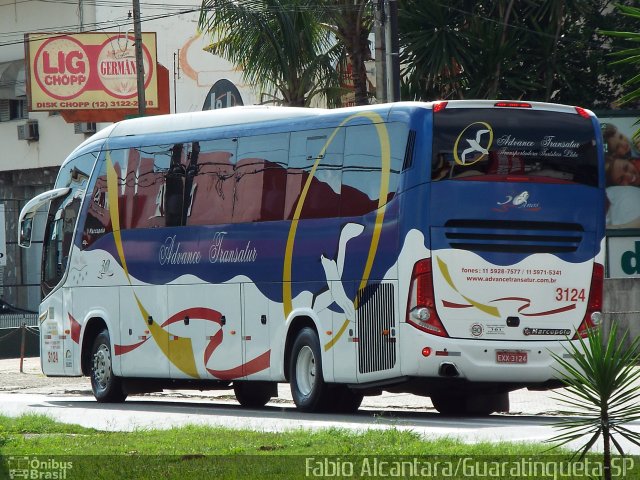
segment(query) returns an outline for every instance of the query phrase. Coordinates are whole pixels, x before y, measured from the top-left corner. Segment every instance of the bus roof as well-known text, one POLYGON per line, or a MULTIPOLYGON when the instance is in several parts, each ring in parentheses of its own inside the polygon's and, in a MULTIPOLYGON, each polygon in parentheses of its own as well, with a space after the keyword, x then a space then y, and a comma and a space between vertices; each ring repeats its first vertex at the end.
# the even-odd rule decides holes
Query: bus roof
MULTIPOLYGON (((346 115, 366 110, 388 113, 396 109, 432 109, 436 105, 446 103, 446 108, 503 108, 496 105, 500 102, 507 103, 519 103, 512 101, 488 100, 453 100, 451 101, 416 102, 402 102, 360 106, 334 109, 254 105, 233 107, 221 109, 134 118, 121 121, 102 129, 79 145, 70 156, 95 142, 108 138, 142 135, 238 125, 262 122, 315 117, 326 115, 346 115)), ((519 102, 528 104, 532 110, 545 110, 566 113, 576 113, 576 107, 542 102, 519 102)))

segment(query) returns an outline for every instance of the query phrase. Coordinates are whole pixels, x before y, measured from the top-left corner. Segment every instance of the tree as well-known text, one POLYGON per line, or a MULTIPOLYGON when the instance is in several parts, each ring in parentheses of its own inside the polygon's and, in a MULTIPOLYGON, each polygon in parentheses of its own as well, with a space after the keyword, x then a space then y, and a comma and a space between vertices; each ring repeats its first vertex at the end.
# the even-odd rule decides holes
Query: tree
POLYGON ((627 332, 619 339, 617 335, 617 324, 614 322, 606 340, 601 328, 590 330, 586 341, 580 338, 580 348, 573 343, 566 349, 569 359, 554 354, 555 359, 560 365, 559 374, 566 387, 566 392, 558 393, 559 400, 573 410, 561 412, 565 417, 554 426, 562 432, 548 441, 562 445, 588 436, 588 441, 579 449, 581 460, 601 437, 604 447, 603 460, 605 480, 611 479, 611 443, 615 447, 619 454, 624 455, 623 448, 617 440, 616 434, 636 445, 640 446, 640 434, 627 428, 625 424, 640 419, 640 407, 637 383, 640 379, 640 370, 635 367, 640 360, 640 337, 636 338, 626 346, 627 332))
POLYGON ((400 0, 400 37, 403 66, 403 97, 427 100, 437 98, 521 98, 581 105, 593 108, 608 108, 618 94, 619 87, 629 74, 629 69, 615 71, 608 66, 607 54, 616 46, 597 31, 605 25, 623 25, 624 21, 613 11, 611 0, 535 0, 528 2, 509 0, 492 0, 482 3, 465 0, 442 2, 435 0, 400 0))
POLYGON ((326 30, 320 25, 314 12, 317 4, 310 0, 245 0, 241 2, 230 0, 202 0, 198 28, 211 36, 212 42, 206 49, 212 53, 219 55, 242 68, 243 79, 271 96, 270 102, 293 106, 309 106, 312 99, 319 95, 324 95, 329 106, 339 104, 339 98, 343 91, 340 87, 340 79, 335 68, 339 55, 339 50, 326 30))
POLYGON ((324 0, 315 3, 321 3, 325 9, 321 20, 324 27, 333 34, 338 42, 343 48, 351 67, 351 73, 354 89, 356 105, 365 105, 369 103, 368 86, 365 61, 372 59, 369 43, 369 36, 372 30, 374 17, 371 0, 324 0))
MULTIPOLYGON (((630 67, 637 71, 636 67, 640 64, 640 48, 634 46, 617 51, 612 52, 611 56, 618 58, 610 64, 618 68, 623 67, 630 67)), ((640 102, 640 74, 635 73, 624 83, 624 87, 633 89, 624 95, 616 102, 620 105, 632 104, 640 102)), ((627 41, 636 43, 640 42, 640 33, 629 31, 610 31, 604 30, 599 33, 627 41)), ((617 5, 618 10, 626 17, 635 22, 635 28, 640 27, 640 8, 622 5, 617 5)))

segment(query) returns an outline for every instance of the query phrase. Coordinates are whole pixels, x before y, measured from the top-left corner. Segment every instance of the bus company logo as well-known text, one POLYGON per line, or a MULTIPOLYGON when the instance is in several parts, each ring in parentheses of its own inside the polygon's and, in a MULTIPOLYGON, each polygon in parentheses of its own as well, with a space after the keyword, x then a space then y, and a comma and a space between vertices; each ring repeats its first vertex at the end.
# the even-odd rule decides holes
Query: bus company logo
POLYGON ((463 166, 467 166, 472 165, 486 158, 493 143, 494 134, 491 126, 485 122, 474 122, 463 129, 456 139, 453 150, 454 159, 457 164, 463 166))
POLYGON ((537 335, 550 336, 568 336, 572 333, 570 329, 565 329, 543 328, 533 328, 527 327, 523 329, 523 334, 526 336, 533 336, 537 335))
POLYGON ((519 192, 521 193, 506 196, 503 201, 495 202, 499 206, 493 209, 494 211, 505 212, 511 209, 522 209, 530 211, 537 211, 541 210, 540 204, 531 202, 529 201, 530 197, 530 193, 526 191, 519 192))
POLYGON ((477 337, 481 337, 484 332, 484 326, 478 323, 475 323, 471 325, 470 331, 472 336, 477 337))
POLYGON ((180 242, 176 241, 176 235, 167 238, 159 250, 159 265, 186 265, 199 264, 201 260, 202 254, 196 250, 186 251, 182 249, 180 242))
POLYGON ((209 250, 209 259, 210 263, 252 263, 256 261, 257 257, 257 250, 255 247, 251 247, 251 241, 248 241, 243 248, 238 247, 229 249, 224 247, 223 243, 227 232, 218 232, 213 236, 213 241, 209 250))

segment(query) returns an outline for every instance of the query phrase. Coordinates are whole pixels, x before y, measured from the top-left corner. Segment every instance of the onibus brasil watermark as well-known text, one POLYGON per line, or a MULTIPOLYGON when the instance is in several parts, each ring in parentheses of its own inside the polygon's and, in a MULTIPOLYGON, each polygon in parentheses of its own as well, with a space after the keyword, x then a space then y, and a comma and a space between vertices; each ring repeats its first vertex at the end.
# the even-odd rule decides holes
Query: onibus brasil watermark
POLYGON ((7 460, 7 464, 9 471, 9 478, 12 480, 22 479, 37 480, 64 480, 69 478, 70 471, 73 467, 73 461, 62 461, 58 459, 50 458, 43 458, 24 456, 10 456, 7 460))
MULTIPOLYGON (((470 457, 444 457, 440 459, 434 456, 429 458, 421 457, 404 457, 397 459, 386 457, 360 457, 356 458, 324 457, 305 457, 305 477, 370 478, 382 477, 393 478, 528 478, 557 480, 564 478, 603 478, 604 466, 602 462, 587 457, 581 460, 555 460, 549 457, 541 460, 533 457, 513 458, 505 460, 481 459, 470 457)), ((617 457, 612 459, 611 470, 612 477, 624 479, 634 470, 635 460, 631 457, 617 457)))

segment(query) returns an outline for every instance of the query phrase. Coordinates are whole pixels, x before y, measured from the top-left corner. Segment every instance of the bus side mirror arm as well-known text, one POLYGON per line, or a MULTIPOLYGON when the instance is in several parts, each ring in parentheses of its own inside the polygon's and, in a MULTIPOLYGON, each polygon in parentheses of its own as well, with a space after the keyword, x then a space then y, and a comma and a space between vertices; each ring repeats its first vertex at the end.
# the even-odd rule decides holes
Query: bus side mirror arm
POLYGON ((71 189, 68 187, 61 188, 50 190, 39 195, 30 200, 22 209, 19 216, 18 227, 18 243, 20 247, 26 248, 30 247, 32 234, 33 218, 40 207, 50 201, 68 194, 71 189))

